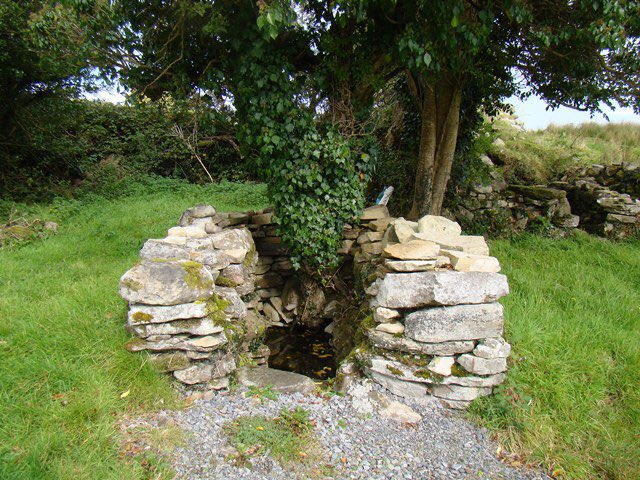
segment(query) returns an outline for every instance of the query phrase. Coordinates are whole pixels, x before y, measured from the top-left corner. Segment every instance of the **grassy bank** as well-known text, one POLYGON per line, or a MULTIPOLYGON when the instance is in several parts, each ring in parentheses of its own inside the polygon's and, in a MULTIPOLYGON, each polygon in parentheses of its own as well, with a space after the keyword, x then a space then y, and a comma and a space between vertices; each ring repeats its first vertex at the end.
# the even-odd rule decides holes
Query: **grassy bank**
POLYGON ((489 154, 502 168, 506 176, 513 182, 544 183, 558 179, 568 169, 575 165, 626 163, 640 163, 640 124, 623 123, 602 125, 594 123, 586 123, 576 126, 571 125, 559 126, 550 125, 547 129, 532 131, 522 131, 503 119, 498 118, 492 125, 493 134, 505 142, 504 146, 493 146, 489 148, 489 154))
POLYGON ((56 220, 62 219, 58 234, 50 238, 0 253, 0 479, 146 479, 153 467, 142 462, 120 461, 115 441, 115 423, 123 414, 166 406, 174 400, 168 381, 143 362, 143 356, 127 353, 122 347, 128 336, 122 327, 126 306, 117 293, 118 278, 136 261, 140 247, 146 239, 163 235, 167 228, 174 225, 183 209, 197 203, 210 202, 222 210, 255 208, 264 202, 263 187, 233 184, 203 187, 168 181, 142 188, 140 194, 109 201, 101 200, 36 209, 31 212, 56 220))
POLYGON ((554 240, 528 236, 512 241, 493 241, 492 252, 499 257, 510 282, 511 294, 505 298, 506 316, 506 335, 514 348, 508 380, 498 396, 487 399, 475 406, 475 417, 496 430, 508 447, 526 455, 530 461, 541 463, 562 478, 640 479, 640 373, 640 243, 615 244, 579 233, 572 239, 554 240))

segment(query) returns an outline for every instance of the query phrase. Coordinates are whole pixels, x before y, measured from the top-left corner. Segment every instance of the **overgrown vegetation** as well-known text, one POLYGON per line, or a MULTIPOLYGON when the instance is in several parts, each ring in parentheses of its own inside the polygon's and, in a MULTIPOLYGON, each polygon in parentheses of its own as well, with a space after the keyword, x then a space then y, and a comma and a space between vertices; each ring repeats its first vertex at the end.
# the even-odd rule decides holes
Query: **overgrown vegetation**
POLYGON ((504 146, 488 145, 484 149, 503 172, 507 180, 512 183, 543 184, 559 179, 569 168, 578 165, 624 163, 640 163, 640 124, 625 123, 601 125, 594 123, 587 123, 580 125, 550 126, 543 130, 531 131, 524 131, 503 118, 498 117, 486 134, 487 138, 500 138, 505 142, 504 146))
POLYGON ((475 403, 472 410, 474 417, 495 431, 508 448, 522 454, 524 460, 541 464, 560 478, 586 479, 635 479, 640 477, 640 440, 637 434, 640 424, 640 391, 637 386, 640 363, 640 246, 639 241, 617 244, 579 232, 570 238, 555 240, 528 235, 509 241, 492 241, 492 253, 499 258, 510 283, 511 294, 504 299, 506 322, 506 338, 514 345, 506 382, 498 388, 495 396, 484 398, 475 403))
POLYGON ((116 422, 123 414, 173 406, 174 397, 168 380, 147 363, 144 355, 132 355, 122 347, 129 338, 124 329, 125 306, 117 292, 119 277, 135 262, 144 240, 164 235, 186 208, 207 201, 222 210, 259 208, 265 206, 264 187, 226 183, 210 186, 190 185, 181 181, 151 178, 142 183, 133 184, 117 199, 87 197, 81 201, 59 201, 47 206, 17 206, 26 215, 57 221, 60 226, 57 235, 0 252, 0 404, 0 479, 67 479, 71 478, 144 479, 149 473, 143 462, 122 460, 118 448, 116 422))

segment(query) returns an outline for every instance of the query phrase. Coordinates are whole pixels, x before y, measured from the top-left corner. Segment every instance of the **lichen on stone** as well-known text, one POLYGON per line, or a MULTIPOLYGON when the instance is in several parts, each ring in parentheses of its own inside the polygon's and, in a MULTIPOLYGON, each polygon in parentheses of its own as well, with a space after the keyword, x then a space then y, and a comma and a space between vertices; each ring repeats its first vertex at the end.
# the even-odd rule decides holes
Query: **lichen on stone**
POLYGON ((234 288, 239 285, 236 282, 232 280, 227 277, 220 275, 215 281, 215 285, 220 286, 234 288))
POLYGON ((228 323, 229 323, 226 315, 225 311, 229 304, 227 300, 222 299, 221 297, 214 293, 206 301, 206 308, 208 317, 213 321, 214 325, 219 326, 226 328, 228 323))
POLYGON ((137 323, 148 323, 154 318, 151 314, 139 311, 136 311, 132 316, 133 320, 137 323))
POLYGON ((126 278, 121 281, 121 285, 133 291, 138 291, 142 289, 143 287, 142 283, 137 281, 130 278, 126 278))
POLYGON ((205 279, 202 273, 204 266, 198 262, 190 261, 183 261, 179 263, 185 272, 184 280, 187 285, 192 288, 202 290, 206 290, 213 287, 213 283, 211 280, 205 279))
POLYGON ((387 365, 386 368, 389 372, 396 376, 403 377, 404 377, 404 372, 403 372, 399 369, 390 365, 387 365))

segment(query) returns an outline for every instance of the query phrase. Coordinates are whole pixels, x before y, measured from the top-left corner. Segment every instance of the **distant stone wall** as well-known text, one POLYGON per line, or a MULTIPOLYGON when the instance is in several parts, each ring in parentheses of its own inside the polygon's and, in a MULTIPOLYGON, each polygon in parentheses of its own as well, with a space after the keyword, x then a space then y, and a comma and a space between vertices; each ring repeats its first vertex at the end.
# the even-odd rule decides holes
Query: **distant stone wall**
MULTIPOLYGON (((640 166, 627 164, 605 166, 597 165, 575 168, 564 176, 561 181, 553 182, 548 185, 508 185, 496 170, 491 170, 491 181, 472 185, 465 191, 457 192, 457 203, 452 213, 460 222, 470 223, 477 222, 490 224, 494 220, 504 220, 506 224, 501 226, 516 232, 526 229, 534 222, 542 220, 559 229, 581 228, 589 232, 610 238, 623 238, 638 234, 640 227, 640 166)), ((485 163, 490 164, 490 159, 486 158, 485 163)))

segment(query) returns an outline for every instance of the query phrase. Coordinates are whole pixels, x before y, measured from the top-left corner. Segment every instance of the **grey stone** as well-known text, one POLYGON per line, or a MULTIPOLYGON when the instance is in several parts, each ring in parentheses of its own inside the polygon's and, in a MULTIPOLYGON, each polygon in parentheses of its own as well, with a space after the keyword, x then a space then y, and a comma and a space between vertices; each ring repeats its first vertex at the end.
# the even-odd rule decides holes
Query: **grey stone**
POLYGON ((368 221, 380 219, 385 218, 390 216, 387 207, 383 205, 375 205, 365 209, 362 214, 360 218, 361 221, 368 221))
POLYGON ((233 229, 224 230, 221 232, 210 236, 213 245, 216 249, 225 250, 245 249, 247 252, 255 248, 252 236, 248 229, 244 228, 235 228, 233 229))
POLYGON ((428 393, 428 387, 423 384, 400 380, 394 377, 376 372, 368 368, 365 368, 365 372, 371 379, 385 388, 394 394, 404 398, 424 398, 428 393))
POLYGON ((189 259, 189 251, 186 246, 169 243, 161 239, 151 239, 146 241, 141 250, 140 255, 141 258, 150 260, 155 258, 164 259, 189 259))
POLYGON ((175 320, 198 318, 202 318, 208 315, 206 302, 196 302, 169 306, 153 306, 137 304, 131 304, 128 313, 128 324, 132 325, 169 322, 175 320))
POLYGON ((133 339, 124 346, 129 350, 134 352, 146 350, 155 351, 181 350, 199 352, 210 352, 227 343, 227 339, 223 332, 220 334, 210 335, 203 337, 195 337, 191 338, 185 335, 169 336, 171 337, 161 340, 154 341, 139 339, 133 339))
POLYGON ((507 363, 506 358, 498 358, 488 359, 475 356, 471 354, 462 354, 456 361, 468 372, 479 375, 491 375, 500 373, 506 371, 507 367, 507 363))
POLYGON ((436 343, 423 343, 415 341, 405 337, 400 337, 377 331, 374 329, 368 329, 366 334, 372 344, 376 347, 388 350, 398 350, 402 352, 408 353, 430 355, 440 355, 445 356, 470 352, 474 349, 474 341, 459 341, 436 343))
POLYGON ((488 359, 493 358, 505 358, 509 356, 511 352, 511 345, 505 341, 500 337, 496 338, 487 338, 479 342, 473 352, 475 356, 488 359))
POLYGON ((433 232, 448 235, 461 235, 462 230, 459 224, 444 217, 431 215, 426 215, 418 220, 418 232, 422 233, 433 232))
POLYGON ((312 379, 300 374, 264 367, 250 368, 252 367, 243 367, 237 370, 237 379, 240 384, 249 387, 249 386, 264 387, 270 386, 272 390, 281 393, 293 393, 310 394, 314 393, 316 386, 312 379))
POLYGON ((487 387, 467 387, 456 385, 433 385, 430 389, 431 394, 437 397, 449 400, 468 401, 474 400, 480 396, 486 396, 491 394, 493 388, 487 387))
POLYGON ((385 259, 384 265, 390 269, 395 271, 402 272, 413 272, 426 271, 433 270, 436 265, 436 260, 408 260, 404 261, 400 260, 393 260, 385 259))
POLYGON ((210 318, 196 318, 192 319, 177 320, 166 323, 156 323, 140 325, 129 325, 127 329, 137 336, 144 338, 153 335, 172 335, 186 333, 193 335, 204 336, 221 332, 224 330, 221 326, 215 325, 210 318))
POLYGON ((390 308, 414 308, 430 305, 446 305, 473 304, 493 302, 505 295, 509 292, 506 276, 497 273, 437 271, 435 272, 398 273, 390 273, 383 279, 378 281, 379 289, 376 299, 379 306, 390 308))
POLYGON ((450 376, 445 378, 440 381, 441 384, 452 384, 470 387, 492 387, 501 384, 505 378, 505 373, 499 373, 493 375, 481 377, 467 376, 460 377, 454 376, 450 376))
POLYGON ((120 280, 120 295, 129 302, 153 305, 173 305, 182 304, 209 297, 213 292, 213 278, 210 272, 197 262, 185 261, 164 261, 160 262, 145 260, 125 273, 120 280))
POLYGON ((455 358, 450 356, 435 356, 431 361, 427 367, 428 370, 439 375, 447 377, 451 375, 452 367, 455 362, 455 358))
POLYGON ((247 313, 247 307, 238 293, 234 288, 226 287, 216 286, 215 292, 219 297, 228 302, 228 305, 224 312, 232 318, 244 318, 247 313))
POLYGON ((209 364, 199 363, 183 370, 177 370, 173 372, 174 377, 181 382, 189 385, 207 382, 212 379, 212 366, 209 364))
POLYGON ((212 217, 216 215, 216 211, 213 206, 209 205, 200 204, 193 207, 189 209, 190 213, 193 218, 199 218, 212 217))
POLYGON ((388 323, 380 323, 376 328, 377 331, 386 333, 394 335, 401 335, 404 331, 404 324, 397 322, 392 322, 388 323))
POLYGON ((384 417, 403 423, 418 423, 423 417, 410 407, 400 402, 393 400, 386 395, 376 391, 371 391, 369 394, 371 401, 375 404, 379 414, 384 417))
POLYGON ((473 305, 459 305, 424 309, 405 315, 405 335, 417 341, 431 343, 461 340, 471 340, 501 336, 504 324, 502 304, 496 303, 473 305))

